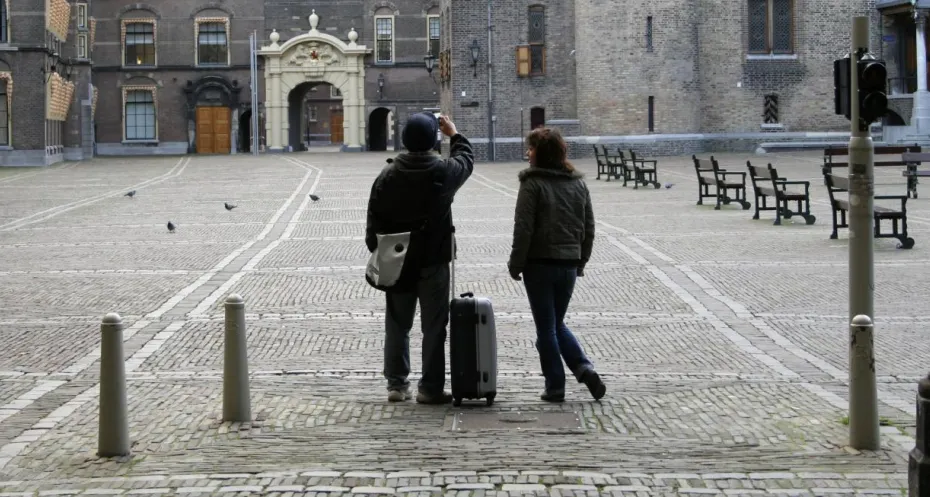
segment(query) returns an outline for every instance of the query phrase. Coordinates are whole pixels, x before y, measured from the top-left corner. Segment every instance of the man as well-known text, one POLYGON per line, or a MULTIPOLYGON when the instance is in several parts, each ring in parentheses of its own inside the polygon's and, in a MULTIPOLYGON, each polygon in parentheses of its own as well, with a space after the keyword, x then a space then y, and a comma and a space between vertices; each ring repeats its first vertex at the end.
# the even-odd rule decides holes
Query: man
POLYGON ((409 339, 418 300, 420 305, 423 337, 422 352, 423 375, 418 385, 417 402, 425 404, 443 404, 451 402, 452 395, 445 391, 445 343, 449 318, 450 290, 450 263, 452 259, 452 220, 451 205, 455 194, 473 172, 474 156, 469 140, 457 132, 455 125, 446 116, 435 117, 431 112, 412 115, 402 133, 402 141, 408 152, 400 154, 377 177, 372 186, 367 213, 366 244, 372 253, 377 247, 377 234, 402 232, 421 220, 427 220, 423 238, 422 259, 418 261, 419 278, 412 291, 386 291, 384 375, 387 380, 388 401, 401 402, 410 399, 410 386, 407 378, 410 372, 409 339), (437 140, 437 129, 450 138, 451 150, 450 157, 447 161, 432 152, 437 140))

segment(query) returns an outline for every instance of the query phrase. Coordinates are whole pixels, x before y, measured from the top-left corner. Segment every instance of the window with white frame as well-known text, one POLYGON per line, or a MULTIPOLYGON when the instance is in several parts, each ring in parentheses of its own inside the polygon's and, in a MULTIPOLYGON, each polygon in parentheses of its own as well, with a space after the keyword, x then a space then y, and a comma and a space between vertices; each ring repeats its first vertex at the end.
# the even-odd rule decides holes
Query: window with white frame
POLYGON ((226 21, 197 22, 197 49, 198 55, 197 59, 198 65, 226 65, 229 63, 228 36, 228 25, 226 21))
POLYGON ((441 31, 440 16, 436 15, 432 15, 427 17, 428 39, 428 54, 438 58, 440 50, 440 39, 441 31))
POLYGON ((124 50, 124 66, 155 66, 156 60, 155 25, 153 21, 141 21, 137 22, 126 22, 125 27, 124 50))
POLYGON ((76 3, 77 13, 77 17, 76 21, 77 23, 77 28, 82 29, 86 29, 88 26, 87 3, 76 3))
POLYGON ((376 48, 375 63, 392 63, 394 60, 394 16, 375 16, 376 48))
POLYGON ((77 57, 81 59, 88 59, 88 43, 87 34, 83 33, 79 33, 77 37, 77 57))
POLYGON ((0 146, 10 146, 10 115, 8 107, 8 81, 5 79, 0 79, 0 146))
POLYGON ((156 108, 154 98, 154 91, 150 89, 133 89, 125 92, 124 112, 125 136, 126 141, 139 140, 157 140, 156 125, 156 108))
POLYGON ((333 99, 340 99, 342 98, 342 94, 338 87, 332 86, 330 86, 330 98, 333 99))

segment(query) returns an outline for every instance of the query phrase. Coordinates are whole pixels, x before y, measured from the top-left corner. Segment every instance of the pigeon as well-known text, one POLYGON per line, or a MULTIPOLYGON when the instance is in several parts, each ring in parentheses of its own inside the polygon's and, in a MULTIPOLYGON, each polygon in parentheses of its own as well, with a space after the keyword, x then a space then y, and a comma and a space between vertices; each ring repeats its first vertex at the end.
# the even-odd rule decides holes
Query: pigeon
POLYGON ((132 198, 135 196, 136 192, 136 190, 132 190, 124 195, 125 196, 132 198))
POLYGON ((312 194, 309 195, 309 196, 311 200, 315 202, 320 200, 320 197, 316 195, 312 194))
POLYGON ((664 185, 666 189, 669 189, 673 187, 673 183, 667 183, 664 185))
POLYGON ((230 211, 237 207, 237 205, 233 205, 227 202, 223 204, 226 210, 230 211))
POLYGON ((170 220, 167 224, 167 227, 170 233, 174 233, 176 228, 176 227, 170 220))

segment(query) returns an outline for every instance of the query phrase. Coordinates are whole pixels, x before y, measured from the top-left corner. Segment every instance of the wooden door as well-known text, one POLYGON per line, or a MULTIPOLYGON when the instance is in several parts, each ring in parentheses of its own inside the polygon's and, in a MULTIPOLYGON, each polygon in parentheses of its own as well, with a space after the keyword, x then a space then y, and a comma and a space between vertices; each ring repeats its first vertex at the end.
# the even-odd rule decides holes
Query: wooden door
POLYGON ((226 107, 201 107, 196 108, 196 149, 198 154, 229 154, 231 146, 231 140, 230 109, 226 107))
POLYGON ((230 153, 231 145, 231 131, 230 116, 231 112, 228 107, 214 107, 213 123, 214 145, 214 153, 222 154, 226 154, 230 153))
POLYGON ((210 154, 214 153, 214 112, 213 107, 197 107, 196 112, 196 151, 200 154, 210 154))
POLYGON ((344 117, 342 111, 332 111, 330 117, 330 123, 331 143, 343 143, 344 139, 344 117))

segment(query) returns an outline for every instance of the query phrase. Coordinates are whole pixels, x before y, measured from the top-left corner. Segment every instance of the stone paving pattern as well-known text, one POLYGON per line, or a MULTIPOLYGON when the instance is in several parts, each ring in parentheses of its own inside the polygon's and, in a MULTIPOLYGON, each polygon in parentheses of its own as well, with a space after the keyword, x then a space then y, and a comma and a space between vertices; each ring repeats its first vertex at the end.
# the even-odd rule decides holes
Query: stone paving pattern
MULTIPOLYGON (((906 486, 906 456, 913 444, 915 380, 927 372, 920 362, 930 351, 921 333, 930 322, 930 286, 927 282, 930 209, 926 195, 907 204, 914 250, 897 250, 892 240, 876 240, 876 346, 883 448, 865 454, 847 447, 846 406, 847 238, 828 240, 830 215, 815 153, 718 157, 725 168, 742 171, 747 157, 755 163, 773 162, 786 177, 811 180, 817 224, 773 226, 771 212, 756 221, 737 207, 696 206, 696 182, 689 158, 662 158, 659 179, 672 188, 634 190, 594 178, 594 163, 582 160, 576 165, 588 174, 599 224, 593 259, 578 284, 568 319, 608 384, 608 397, 595 404, 582 386, 571 383, 565 405, 543 404, 532 320, 522 286, 506 273, 519 164, 480 164, 454 204, 459 241, 458 289, 492 297, 498 319, 500 392, 493 408, 388 404, 381 375, 383 300, 362 278, 367 257, 363 237, 367 193, 386 156, 381 154, 145 158, 100 160, 33 170, 0 168, 0 296, 0 495, 314 495, 318 494, 493 495, 787 495, 902 494, 906 486), (110 311, 123 316, 132 456, 107 460, 96 458, 100 318, 110 311), (246 298, 253 422, 222 423, 223 300, 233 292, 246 298), (579 426, 557 425, 557 416, 579 419, 579 426), (167 234, 168 219, 179 227, 167 234)), ((904 183, 897 170, 878 170, 878 192, 904 193, 904 183)), ((420 354, 418 321, 410 338, 415 380, 420 354)))

